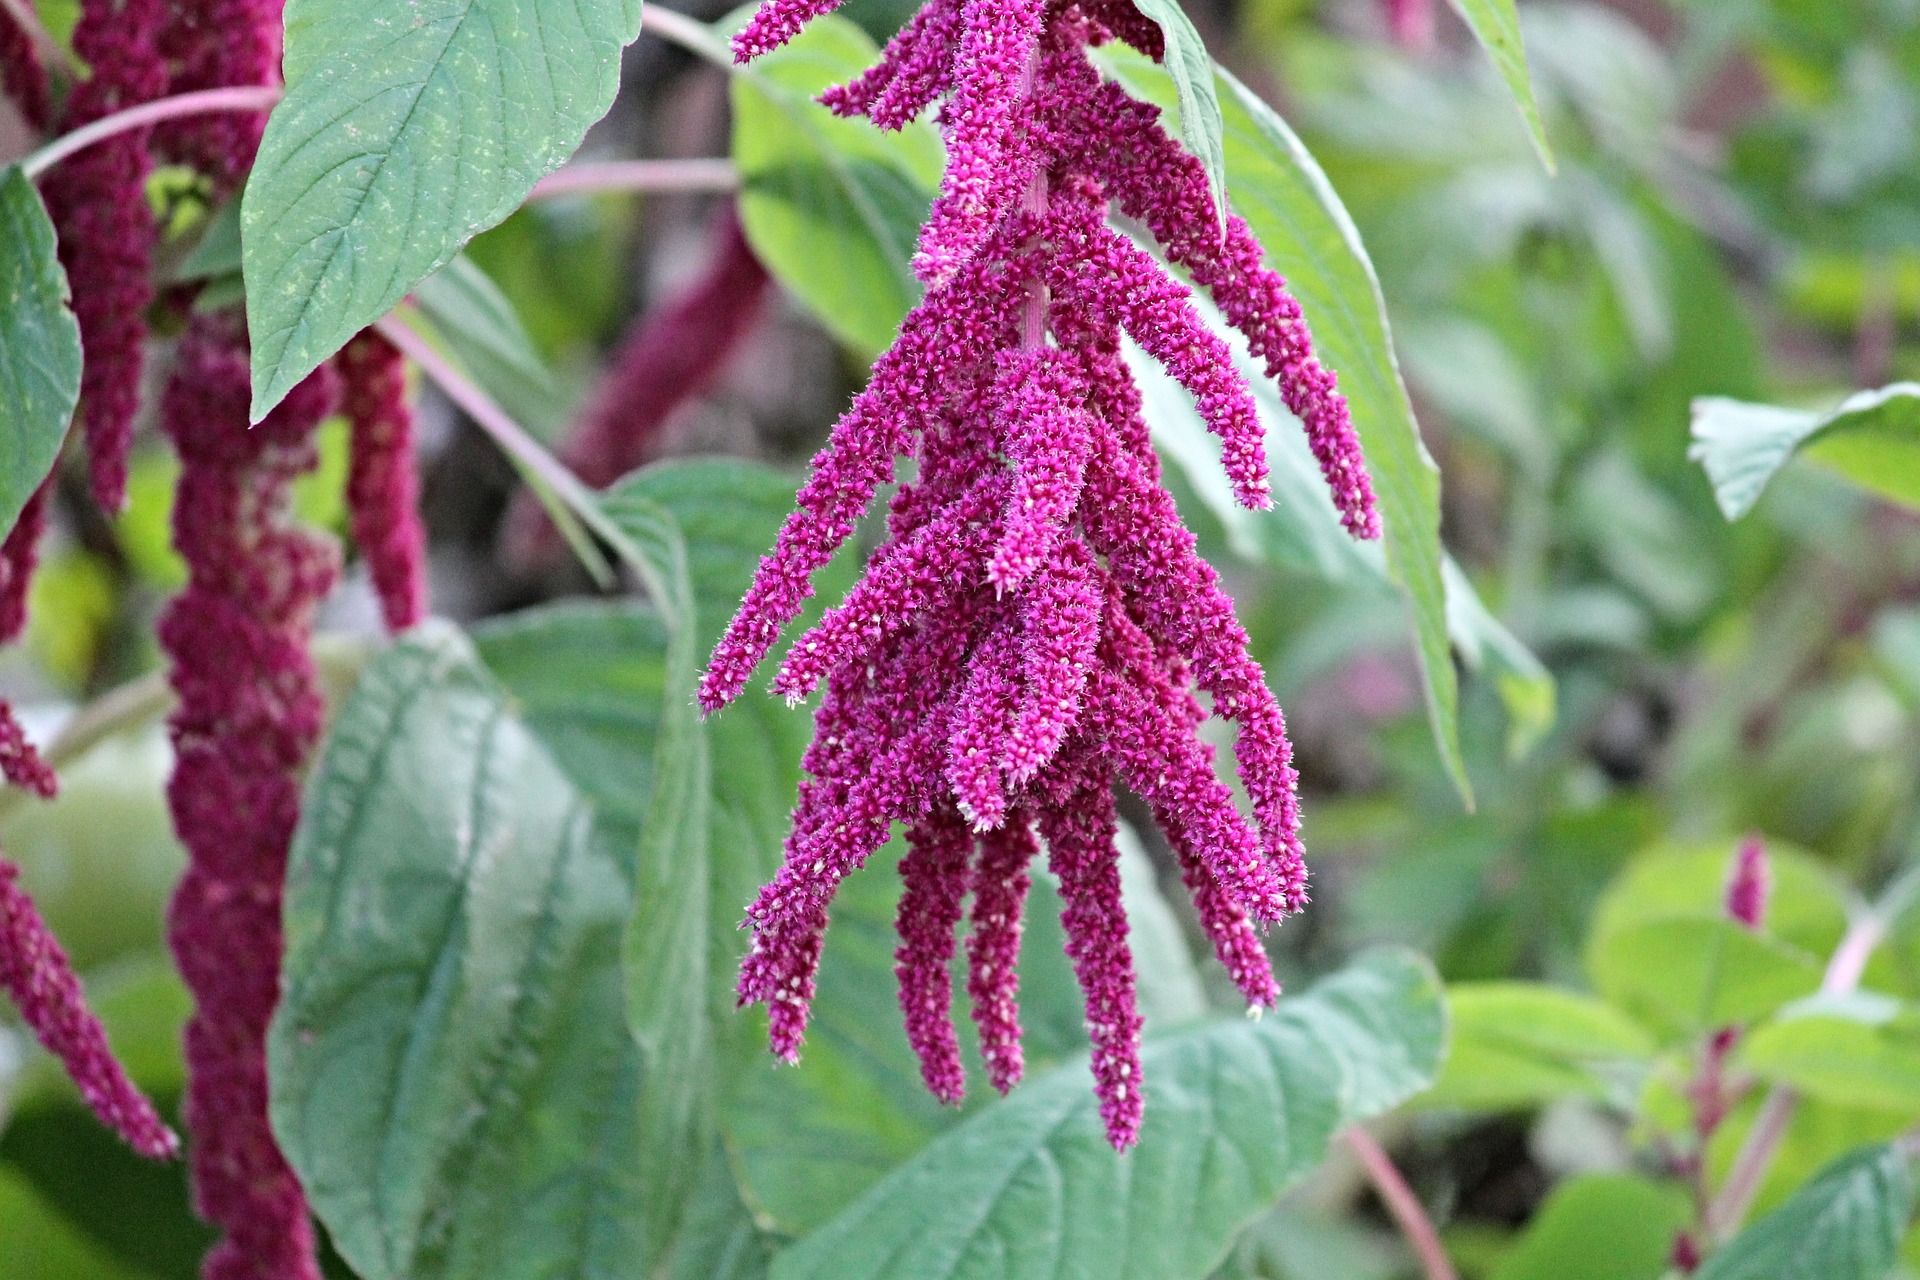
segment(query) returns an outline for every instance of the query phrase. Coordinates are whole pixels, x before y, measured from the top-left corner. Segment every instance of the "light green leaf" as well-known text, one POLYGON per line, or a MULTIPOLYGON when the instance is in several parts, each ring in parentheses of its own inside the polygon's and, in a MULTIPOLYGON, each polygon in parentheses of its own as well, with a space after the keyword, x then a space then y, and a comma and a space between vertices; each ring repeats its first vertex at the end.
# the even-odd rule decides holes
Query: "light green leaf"
POLYGON ((1507 714, 1506 751, 1510 761, 1524 758, 1552 727, 1556 717, 1557 695, 1554 678, 1541 661, 1491 613, 1451 555, 1444 557, 1443 564, 1449 636, 1466 668, 1491 680, 1507 714))
POLYGON ((1452 6, 1473 32, 1506 84, 1527 128, 1529 136, 1542 163, 1550 174, 1555 170, 1555 162, 1533 89, 1514 0, 1451 0, 1452 6))
POLYGON ((1592 939, 1586 957, 1588 974, 1596 989, 1608 1000, 1635 1017, 1679 1040, 1728 1024, 1752 1022, 1817 989, 1823 968, 1814 956, 1777 939, 1750 931, 1729 919, 1675 918, 1646 921, 1592 939))
POLYGON ((539 356, 512 305, 487 274, 462 253, 415 288, 412 297, 438 334, 447 340, 464 365, 477 376, 486 380, 498 370, 508 371, 531 388, 552 395, 552 376, 539 356))
POLYGON ((371 661, 337 719, 306 790, 290 862, 283 996, 268 1042, 275 1132, 339 1249, 365 1280, 546 1276, 642 1277, 637 1094, 642 1066, 624 1022, 618 946, 632 903, 631 857, 597 829, 592 806, 516 713, 509 696, 455 631, 432 623, 371 661))
POLYGON ((1913 1208, 1914 1190, 1907 1156, 1897 1144, 1878 1144, 1853 1151, 1833 1162, 1778 1209, 1747 1228, 1707 1260, 1695 1280, 1883 1280, 1892 1269, 1913 1208))
POLYGON ((1453 1034, 1448 1060, 1433 1090, 1422 1098, 1423 1103, 1493 1110, 1527 1106, 1571 1094, 1607 1096, 1610 1071, 1632 1070, 1652 1057, 1656 1047, 1648 1033, 1613 1007, 1595 998, 1543 985, 1518 982, 1493 982, 1450 985, 1447 994, 1453 1034))
POLYGON ((1594 1174, 1575 1177, 1559 1185, 1492 1272, 1488 1280, 1652 1280, 1664 1272, 1675 1234, 1690 1222, 1693 1213, 1685 1190, 1678 1184, 1624 1174, 1594 1174))
POLYGON ((1827 413, 1747 403, 1719 397, 1702 397, 1693 402, 1692 443, 1687 456, 1704 467, 1725 518, 1734 521, 1748 512, 1779 468, 1798 450, 1872 492, 1912 507, 1920 507, 1920 383, 1896 383, 1880 389, 1856 393, 1827 413))
POLYGON ((781 1280, 945 1280, 1079 1275, 1148 1280, 1205 1275, 1221 1262, 1239 1231, 1270 1207, 1278 1193, 1322 1161, 1331 1137, 1345 1124, 1386 1110, 1430 1081, 1441 1057, 1446 1021, 1437 978, 1426 962, 1404 951, 1372 953, 1259 1021, 1236 1020, 1158 1039, 1144 1053, 1145 1118, 1139 1147, 1120 1157, 1107 1146, 1083 1061, 1054 1071, 942 1136, 829 1223, 776 1258, 773 1274, 781 1280))
POLYGON ((1177 0, 1139 0, 1139 11, 1160 29, 1165 49, 1161 64, 1175 87, 1182 138, 1188 150, 1202 165, 1219 219, 1224 224, 1228 201, 1220 101, 1213 74, 1214 66, 1200 35, 1177 0))
POLYGON ((611 104, 619 81, 619 51, 638 34, 641 4, 631 0, 291 0, 285 14, 285 97, 272 113, 242 201, 242 238, 253 368, 253 418, 260 419, 304 376, 451 259, 467 240, 510 215, 540 178, 560 166, 611 104))
POLYGON ((0 174, 0 443, 0 530, 11 530, 27 501, 50 472, 58 455, 78 400, 83 355, 78 324, 70 308, 67 278, 57 258, 55 230, 36 189, 16 164, 0 174))
POLYGON ((1920 1116, 1920 1015, 1908 1012, 1875 1025, 1840 1016, 1784 1016, 1756 1030, 1741 1046, 1740 1062, 1764 1079, 1790 1085, 1808 1095, 1842 1105, 1873 1108, 1920 1116))
POLYGON ((733 157, 743 179, 738 211, 755 255, 841 340, 869 358, 889 344, 900 320, 921 294, 910 264, 920 227, 938 183, 943 154, 932 126, 922 120, 889 137, 864 120, 841 119, 813 100, 823 88, 858 76, 878 56, 874 43, 859 27, 842 17, 818 18, 788 44, 735 71, 732 82, 733 157))

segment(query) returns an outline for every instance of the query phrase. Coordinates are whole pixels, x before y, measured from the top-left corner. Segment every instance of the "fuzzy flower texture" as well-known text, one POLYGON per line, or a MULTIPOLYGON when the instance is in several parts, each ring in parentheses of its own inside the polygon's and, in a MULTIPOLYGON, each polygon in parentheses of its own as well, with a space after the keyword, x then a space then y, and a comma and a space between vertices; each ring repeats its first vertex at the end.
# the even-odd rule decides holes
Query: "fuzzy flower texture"
MULTIPOLYGON (((918 471, 891 502, 887 538, 850 594, 791 648, 773 688, 794 702, 825 686, 783 867, 747 910, 753 939, 738 980, 739 999, 768 1006, 773 1050, 797 1058, 834 892, 904 822, 907 832, 896 968, 907 1031, 932 1092, 957 1103, 964 1087, 948 973, 962 914, 970 914, 968 993, 990 1082, 1004 1093, 1023 1072, 1015 969, 1030 862, 1043 843, 1060 888, 1068 953, 1084 991, 1095 1089, 1112 1145, 1133 1145, 1141 1123, 1140 1025, 1116 853, 1115 783, 1142 797, 1169 839, 1214 950, 1253 1007, 1279 995, 1258 931, 1307 902, 1293 770, 1282 717, 1225 595, 1165 491, 1121 345, 1129 337, 1182 381, 1223 443, 1223 463, 1243 504, 1269 505, 1262 429, 1247 387, 1180 281, 1107 220, 1110 207, 1141 223, 1245 336, 1305 429, 1348 530, 1363 538, 1379 534, 1371 487, 1343 397, 1312 351, 1301 311, 1241 220, 1217 215, 1201 167, 1163 131, 1157 112, 1099 77, 1087 49, 1117 37, 1158 58, 1160 33, 1126 0, 928 0, 869 72, 822 97, 832 110, 896 129, 939 101, 948 165, 915 259, 928 291, 833 434, 703 677, 701 703, 710 712, 737 697, 810 592, 810 583, 908 452, 918 471), (1204 695, 1237 729, 1235 760, 1253 812, 1243 817, 1200 735, 1204 695)), ((733 45, 741 61, 781 45, 833 0, 768 0, 733 45)))

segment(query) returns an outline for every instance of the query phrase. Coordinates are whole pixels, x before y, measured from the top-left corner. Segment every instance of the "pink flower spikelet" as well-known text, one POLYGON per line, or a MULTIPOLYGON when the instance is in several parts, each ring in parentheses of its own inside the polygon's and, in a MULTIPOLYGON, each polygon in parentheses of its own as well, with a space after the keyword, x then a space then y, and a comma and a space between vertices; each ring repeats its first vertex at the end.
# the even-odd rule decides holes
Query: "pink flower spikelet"
POLYGON ((18 881, 19 869, 0 857, 0 983, 46 1049, 60 1059, 94 1113, 140 1154, 156 1160, 176 1154, 180 1143, 113 1057, 103 1026, 87 1006, 78 977, 18 881))
MULTIPOLYGON (((79 415, 89 450, 93 494, 105 511, 118 511, 125 503, 128 458, 139 397, 146 327, 144 314, 154 295, 150 279, 155 228, 144 188, 152 166, 147 153, 151 129, 136 129, 109 138, 59 163, 42 178, 42 191, 58 235, 60 258, 68 274, 84 354, 79 415)), ((166 0, 85 0, 73 39, 74 49, 92 70, 68 101, 65 126, 70 129, 167 93, 170 73, 158 47, 170 10, 166 0)))
POLYGON ((360 332, 335 358, 342 387, 341 407, 352 431, 346 493, 354 540, 365 560, 389 630, 398 633, 426 617, 425 531, 417 511, 419 490, 413 442, 413 413, 406 394, 405 360, 400 351, 373 329, 360 332))
POLYGON ((47 74, 31 38, 8 11, 0 8, 0 87, 18 110, 22 119, 37 132, 46 132, 51 122, 51 104, 47 74))
POLYGON ((1763 926, 1771 892, 1772 876, 1763 841, 1756 837, 1748 837, 1739 845, 1734 858, 1725 895, 1725 909, 1729 917, 1749 930, 1756 931, 1763 926))
POLYGON ((186 1030, 188 1085, 185 1105, 197 1211, 225 1233, 203 1267, 206 1280, 318 1280, 312 1232, 303 1193, 275 1142, 268 1122, 265 1035, 278 995, 283 880, 299 803, 301 770, 322 731, 324 706, 308 650, 314 608, 338 575, 335 544, 289 524, 289 485, 317 462, 311 434, 335 400, 335 379, 327 367, 301 383, 262 423, 249 429, 248 349, 237 316, 197 315, 182 340, 161 413, 183 463, 174 515, 174 542, 190 570, 188 585, 167 607, 158 628, 180 704, 169 722, 177 759, 167 797, 190 862, 170 908, 170 943, 197 1008, 186 1030))
MULTIPOLYGON (((1226 595, 1166 493, 1121 346, 1130 337, 1183 383, 1223 446, 1223 467, 1246 506, 1270 502, 1263 432, 1249 389, 1182 283, 1107 220, 1114 209, 1144 225, 1245 336, 1303 425, 1350 532, 1378 535, 1374 498, 1344 399, 1313 351, 1301 311, 1239 218, 1218 219, 1202 169, 1163 132, 1154 109, 1101 82, 1086 49, 1118 36, 1159 53, 1158 31, 1127 4, 1016 0, 931 0, 865 76, 823 96, 833 109, 895 127, 942 95, 949 163, 917 260, 930 289, 835 429, 702 678, 701 705, 713 712, 738 695, 810 593, 810 575, 830 558, 907 452, 918 472, 891 500, 886 539, 849 595, 793 644, 772 685, 791 701, 825 687, 783 867, 747 909, 753 937, 737 986, 741 1001, 767 1004, 773 1050, 798 1055, 833 893, 904 822, 909 835, 899 916, 901 1005, 930 1090, 951 1103, 963 1090, 947 969, 961 916, 970 918, 968 992, 991 1084, 1004 1091, 1022 1074, 1015 963, 1037 832, 1060 885, 1068 951, 1085 996, 1095 1092, 1114 1147, 1130 1147, 1141 1124, 1140 1024, 1115 845, 1114 784, 1140 795, 1167 836, 1214 950, 1252 1006, 1271 1005, 1279 993, 1258 932, 1307 902, 1295 778, 1283 720, 1226 595), (1252 812, 1241 812, 1201 736, 1202 696, 1239 730, 1233 757, 1252 812)), ((735 46, 743 59, 787 38, 823 6, 815 0, 769 0, 735 46)))
POLYGON ((50 476, 35 491, 24 505, 13 527, 0 545, 0 644, 10 643, 20 636, 26 626, 32 578, 38 562, 38 544, 47 527, 49 505, 54 479, 50 476))
MULTIPOLYGON (((282 43, 282 0, 199 0, 175 5, 160 46, 173 69, 167 92, 173 94, 235 86, 279 84, 282 43)), ((253 160, 266 122, 266 112, 219 112, 181 118, 155 127, 152 149, 169 160, 194 167, 211 180, 217 195, 224 196, 237 190, 253 160)))

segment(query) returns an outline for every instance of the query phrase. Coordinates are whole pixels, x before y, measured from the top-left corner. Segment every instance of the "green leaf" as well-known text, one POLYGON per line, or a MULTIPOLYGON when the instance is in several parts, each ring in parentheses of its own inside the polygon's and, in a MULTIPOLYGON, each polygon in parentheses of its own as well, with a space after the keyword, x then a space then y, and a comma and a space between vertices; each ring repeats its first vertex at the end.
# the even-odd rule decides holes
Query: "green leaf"
POLYGON ((1533 89, 1514 0, 1451 0, 1452 6, 1472 31, 1506 84, 1520 113, 1539 158, 1549 173, 1555 172, 1555 162, 1533 89))
POLYGON ((1228 202, 1221 105, 1213 74, 1214 64, 1200 35, 1177 0, 1140 0, 1139 11, 1161 29, 1165 51, 1161 64, 1176 90, 1182 138, 1188 151, 1199 160, 1205 172, 1217 215, 1224 226, 1228 202))
POLYGON ((551 396, 554 390, 550 374, 511 304, 487 274, 462 253, 415 288, 413 300, 465 366, 493 390, 492 381, 504 371, 533 391, 551 396))
POLYGON ((1443 559, 1449 637, 1465 666, 1491 680, 1507 715, 1506 752, 1510 761, 1524 758, 1552 727, 1556 717, 1557 697, 1555 679, 1538 658, 1491 613, 1451 554, 1443 559))
POLYGON ((733 157, 743 181, 738 205, 743 227, 757 256, 783 285, 801 299, 836 337, 869 358, 890 344, 899 322, 921 293, 910 264, 920 228, 939 178, 943 152, 932 126, 921 120, 889 137, 864 120, 841 119, 813 100, 824 87, 856 77, 876 59, 877 47, 859 27, 842 17, 816 19, 788 44, 735 71, 732 81, 733 157))
POLYGON ((1559 1185, 1489 1276, 1489 1280, 1650 1280, 1664 1273, 1675 1234, 1692 1220, 1692 1208, 1685 1190, 1675 1182, 1663 1183, 1629 1174, 1590 1174, 1573 1178, 1559 1185))
POLYGON ((36 189, 16 164, 0 174, 0 442, 0 529, 12 529, 24 505, 53 468, 78 400, 82 361, 79 327, 69 305, 68 280, 57 258, 55 231, 36 189))
POLYGON ((1083 1061, 1051 1072, 942 1136, 821 1229, 778 1256, 772 1273, 781 1280, 831 1276, 837 1280, 1099 1276, 1142 1280, 1205 1275, 1223 1259, 1236 1234, 1268 1208, 1279 1192, 1319 1163, 1338 1128, 1391 1107, 1430 1081, 1441 1057, 1446 1022, 1438 981, 1427 962, 1402 951, 1370 954, 1259 1021, 1237 1020, 1151 1041, 1144 1052, 1145 1119, 1139 1147, 1120 1157, 1107 1146, 1083 1061))
POLYGON ((1756 1030, 1741 1046, 1740 1063, 1765 1079, 1791 1086, 1805 1094, 1842 1105, 1875 1108, 1920 1117, 1920 1015, 1908 1011, 1888 1019, 1868 1022, 1849 1017, 1822 1015, 1782 1017, 1756 1030))
POLYGON ((1726 919, 1676 918, 1655 920, 1612 931, 1595 939, 1588 948, 1587 969, 1596 989, 1611 1003, 1675 1038, 1685 1038, 1723 1025, 1754 1021, 1817 989, 1823 968, 1815 956, 1726 919))
POLYGON ((268 1041, 273 1119, 281 1144, 340 1251, 365 1280, 534 1276, 637 1277, 646 1273, 638 1234, 640 1135, 635 1119, 641 1064, 625 1025, 618 946, 632 904, 631 857, 597 830, 591 804, 517 715, 508 694, 453 629, 435 623, 417 630, 372 661, 339 714, 307 788, 289 865, 283 995, 268 1041))
POLYGON ((38 1194, 26 1178, 13 1171, 0 1166, 0 1239, 6 1240, 8 1280, 146 1280, 141 1273, 120 1262, 74 1228, 38 1194))
POLYGON ((295 0, 287 6, 284 68, 287 95, 273 111, 243 197, 241 232, 253 366, 253 418, 263 417, 303 377, 445 263, 473 236, 506 218, 541 178, 564 162, 611 104, 619 81, 619 50, 639 33, 640 0, 295 0))
POLYGON ((1645 1031, 1613 1007, 1594 998, 1543 985, 1519 982, 1452 984, 1447 993, 1453 1038, 1445 1067, 1433 1090, 1422 1097, 1423 1103, 1493 1110, 1527 1106, 1574 1094, 1605 1097, 1612 1091, 1610 1073, 1632 1075, 1637 1067, 1651 1059, 1656 1047, 1645 1031))
MULTIPOLYGON (((1737 842, 1730 840, 1660 844, 1636 857, 1607 888, 1593 914, 1588 936, 1593 942, 1617 931, 1660 919, 1725 919, 1724 897, 1737 842)), ((1764 933, 1811 955, 1827 955, 1837 946, 1847 926, 1847 907, 1843 888, 1827 867, 1778 840, 1767 841, 1767 853, 1773 888, 1764 922, 1764 933)))
POLYGON ((1913 1210, 1914 1189, 1906 1155, 1896 1143, 1865 1146, 1836 1160, 1775 1211, 1755 1223, 1710 1257, 1695 1275, 1697 1280, 1883 1280, 1896 1262, 1899 1245, 1913 1210))
POLYGON ((1797 450, 1870 491, 1911 507, 1920 507, 1920 383, 1896 383, 1880 389, 1855 393, 1826 413, 1754 404, 1718 397, 1701 397, 1693 402, 1692 443, 1687 456, 1704 467, 1725 518, 1735 521, 1750 510, 1769 481, 1797 450))

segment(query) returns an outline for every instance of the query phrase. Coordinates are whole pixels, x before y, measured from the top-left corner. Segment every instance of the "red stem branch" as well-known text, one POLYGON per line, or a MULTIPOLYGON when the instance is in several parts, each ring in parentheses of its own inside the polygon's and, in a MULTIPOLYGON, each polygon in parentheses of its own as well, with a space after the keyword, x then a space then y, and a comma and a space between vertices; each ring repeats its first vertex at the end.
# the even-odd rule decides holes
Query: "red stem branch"
POLYGON ((1447 1256, 1431 1219, 1386 1152, 1362 1126, 1355 1125, 1345 1130, 1345 1139, 1356 1155, 1374 1187, 1420 1261, 1426 1280, 1458 1280, 1457 1273, 1447 1256))
POLYGON ((280 100, 284 90, 275 86, 239 86, 179 94, 142 103, 104 117, 56 139, 29 155, 20 165, 27 178, 35 178, 69 156, 113 136, 170 119, 219 112, 255 112, 269 109, 280 100))

